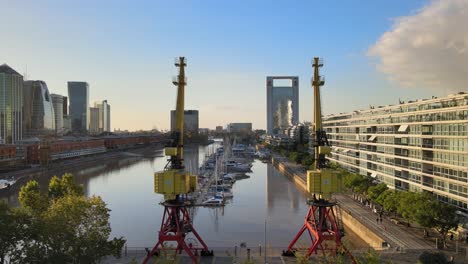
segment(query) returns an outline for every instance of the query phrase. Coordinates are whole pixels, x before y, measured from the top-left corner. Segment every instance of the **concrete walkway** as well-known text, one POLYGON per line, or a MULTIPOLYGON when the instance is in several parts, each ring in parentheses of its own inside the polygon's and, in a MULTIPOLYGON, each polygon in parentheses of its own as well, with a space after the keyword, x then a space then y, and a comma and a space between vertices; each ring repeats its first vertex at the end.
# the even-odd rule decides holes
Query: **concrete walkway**
MULTIPOLYGON (((373 213, 370 209, 348 196, 343 194, 337 194, 332 197, 337 199, 342 209, 349 212, 360 222, 366 226, 376 234, 382 238, 394 248, 398 247, 402 250, 409 249, 420 250, 433 248, 436 246, 431 244, 422 237, 414 234, 414 230, 410 230, 410 228, 395 224, 384 218, 382 223, 377 223, 376 219, 378 215, 373 213)), ((274 158, 280 160, 291 171, 301 178, 306 183, 306 172, 302 166, 289 161, 288 159, 278 155, 274 155, 274 158)))
POLYGON ((409 228, 395 224, 384 218, 382 223, 377 223, 376 219, 378 215, 372 212, 369 208, 365 207, 360 203, 348 196, 343 194, 334 195, 342 209, 349 212, 358 220, 391 245, 391 247, 400 247, 402 250, 407 249, 415 249, 419 250, 424 249, 430 249, 435 247, 421 237, 415 236, 412 232, 408 232, 409 228))

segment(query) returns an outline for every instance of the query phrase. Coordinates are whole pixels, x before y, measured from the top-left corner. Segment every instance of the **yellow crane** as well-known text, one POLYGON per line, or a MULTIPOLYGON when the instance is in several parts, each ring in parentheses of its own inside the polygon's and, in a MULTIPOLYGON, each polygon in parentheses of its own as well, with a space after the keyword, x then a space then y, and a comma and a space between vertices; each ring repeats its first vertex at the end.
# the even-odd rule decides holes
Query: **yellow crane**
POLYGON ((309 208, 302 227, 294 238, 290 243, 287 250, 282 252, 284 256, 294 256, 296 251, 300 249, 296 247, 296 243, 306 230, 308 232, 312 243, 310 247, 306 248, 307 251, 305 255, 308 257, 319 250, 323 252, 324 256, 328 255, 327 252, 333 255, 341 250, 349 256, 353 263, 357 263, 354 258, 342 243, 341 238, 345 235, 339 215, 339 209, 336 202, 330 201, 332 193, 340 192, 341 188, 341 183, 337 172, 329 168, 326 156, 331 153, 331 147, 328 141, 326 133, 322 125, 321 101, 320 88, 325 82, 324 78, 319 74, 319 68, 323 67, 323 62, 316 56, 312 62, 314 73, 311 82, 314 92, 314 119, 313 130, 310 144, 314 145, 314 163, 313 170, 307 171, 307 191, 313 195, 312 199, 308 200, 309 208))
POLYGON ((161 250, 175 250, 175 254, 184 250, 194 263, 198 263, 198 255, 205 256, 212 256, 213 252, 208 250, 207 246, 194 228, 187 208, 188 204, 183 195, 195 191, 197 187, 197 177, 185 172, 183 161, 184 127, 184 95, 186 83, 185 68, 187 66, 185 57, 180 57, 176 59, 175 66, 179 68, 179 73, 173 80, 173 84, 177 86, 177 95, 175 121, 175 128, 171 135, 172 141, 171 145, 165 148, 165 154, 170 157, 167 164, 162 172, 158 172, 154 174, 154 190, 156 193, 163 194, 165 202, 161 203, 164 207, 164 212, 157 243, 148 254, 143 263, 147 263, 154 256, 159 254, 161 250), (192 243, 185 240, 190 233, 194 235, 196 239, 191 239, 192 243), (167 243, 175 243, 174 247, 168 247, 167 243))

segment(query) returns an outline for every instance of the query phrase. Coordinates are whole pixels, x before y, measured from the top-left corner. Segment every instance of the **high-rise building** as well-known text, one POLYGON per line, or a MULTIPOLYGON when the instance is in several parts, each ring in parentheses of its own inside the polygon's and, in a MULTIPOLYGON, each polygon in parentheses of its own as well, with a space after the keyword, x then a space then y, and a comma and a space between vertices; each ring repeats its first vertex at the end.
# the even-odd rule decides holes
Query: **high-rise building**
POLYGON ((227 132, 232 133, 248 133, 252 132, 252 123, 229 123, 227 126, 227 132))
POLYGON ((47 86, 44 81, 36 80, 38 81, 25 81, 23 87, 23 125, 24 137, 33 137, 43 135, 48 135, 55 134, 55 115, 52 100, 47 86))
POLYGON ((63 116, 64 118, 63 111, 63 104, 64 100, 62 95, 55 94, 51 94, 51 97, 54 110, 55 122, 55 126, 56 132, 58 135, 62 135, 64 131, 63 116))
POLYGON ((332 156, 328 159, 351 171, 372 177, 379 181, 386 183, 392 189, 415 191, 425 191, 433 193, 439 200, 455 205, 468 216, 468 94, 461 93, 442 98, 436 98, 405 102, 394 105, 372 107, 368 109, 326 116, 322 122, 332 146, 332 156))
POLYGON ((281 130, 298 123, 299 117, 299 82, 297 76, 269 76, 266 78, 267 96, 267 134, 278 134, 281 130), (275 80, 290 80, 292 84, 288 85, 275 86, 275 80))
POLYGON ((97 107, 90 107, 90 120, 89 133, 95 135, 101 133, 101 131, 99 127, 100 121, 100 109, 97 107))
POLYGON ((7 144, 13 144, 22 139, 23 131, 22 122, 23 100, 23 76, 7 65, 5 64, 0 65, 0 139, 0 143, 7 144))
POLYGON ((67 96, 63 96, 63 115, 66 116, 67 116, 69 112, 68 109, 68 98, 67 96))
POLYGON ((69 133, 72 129, 71 124, 71 118, 69 114, 68 99, 68 97, 67 96, 63 96, 63 134, 69 133))
POLYGON ((87 82, 68 82, 69 109, 69 113, 71 120, 72 132, 77 133, 86 133, 89 128, 90 117, 89 108, 89 86, 87 82))
MULTIPOLYGON (((198 110, 185 110, 184 113, 184 131, 185 133, 198 134, 199 128, 199 114, 198 110)), ((171 110, 171 131, 174 131, 175 127, 175 110, 171 110)))
POLYGON ((101 102, 96 102, 94 103, 94 107, 99 108, 99 131, 102 132, 109 132, 111 131, 110 124, 110 106, 107 101, 108 100, 104 100, 101 102))
POLYGON ((108 103, 107 106, 107 118, 106 129, 108 129, 104 131, 112 132, 111 131, 111 107, 108 103))
POLYGON ((68 133, 72 131, 71 123, 71 119, 69 115, 64 115, 63 118, 63 130, 64 128, 63 134, 64 134, 68 133))

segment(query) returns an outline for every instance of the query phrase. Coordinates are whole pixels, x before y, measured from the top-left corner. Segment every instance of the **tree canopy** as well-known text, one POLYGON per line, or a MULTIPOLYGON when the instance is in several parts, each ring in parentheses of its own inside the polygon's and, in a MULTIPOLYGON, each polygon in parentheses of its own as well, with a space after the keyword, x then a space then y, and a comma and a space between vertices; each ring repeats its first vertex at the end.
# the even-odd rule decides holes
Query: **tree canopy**
POLYGON ((96 196, 88 197, 84 196, 83 187, 75 183, 72 174, 66 174, 61 178, 55 176, 51 179, 46 193, 41 192, 39 185, 36 181, 31 181, 22 187, 19 195, 19 199, 21 207, 12 209, 5 205, 0 203, 0 214, 2 221, 0 221, 0 259, 6 256, 10 257, 10 263, 98 263, 102 257, 109 255, 119 256, 125 242, 124 238, 114 238, 110 240, 111 227, 109 221, 109 210, 103 200, 96 196), (6 240, 10 243, 2 243, 6 240))

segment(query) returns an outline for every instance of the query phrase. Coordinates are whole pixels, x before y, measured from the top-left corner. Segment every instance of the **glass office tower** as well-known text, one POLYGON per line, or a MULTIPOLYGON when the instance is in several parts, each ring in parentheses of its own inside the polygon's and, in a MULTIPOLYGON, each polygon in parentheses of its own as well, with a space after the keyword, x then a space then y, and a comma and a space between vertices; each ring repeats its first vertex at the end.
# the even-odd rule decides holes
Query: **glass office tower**
POLYGON ((71 120, 71 128, 73 133, 85 134, 88 130, 90 121, 89 102, 89 86, 87 82, 68 82, 69 111, 69 113, 71 120))

